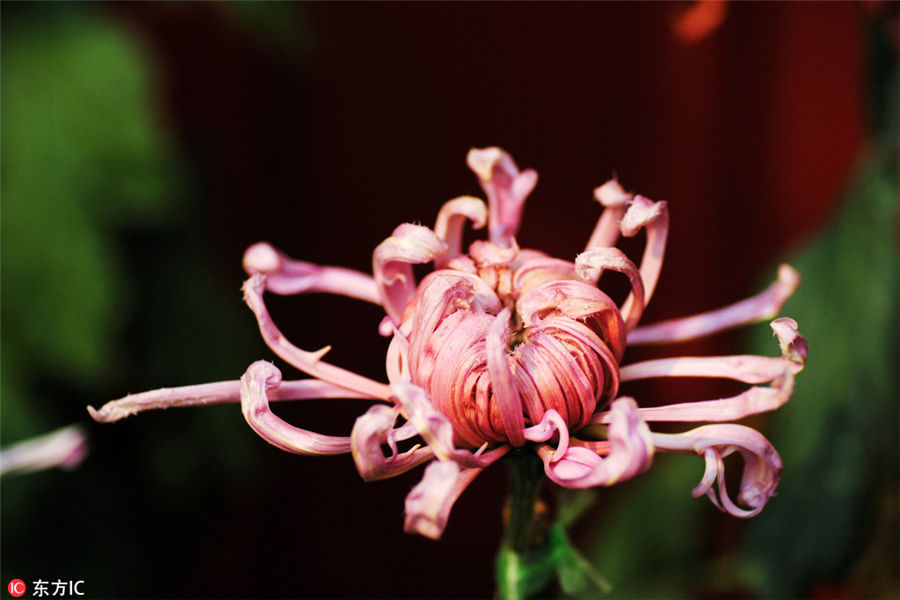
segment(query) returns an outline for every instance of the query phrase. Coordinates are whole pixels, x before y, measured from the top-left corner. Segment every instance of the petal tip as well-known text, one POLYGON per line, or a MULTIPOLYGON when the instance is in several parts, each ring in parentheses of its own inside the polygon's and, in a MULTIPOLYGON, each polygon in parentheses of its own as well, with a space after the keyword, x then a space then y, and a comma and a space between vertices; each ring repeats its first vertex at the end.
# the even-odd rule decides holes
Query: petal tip
POLYGON ((245 252, 243 258, 243 267, 248 274, 277 272, 281 269, 282 259, 278 252, 268 242, 259 242, 249 247, 245 252))

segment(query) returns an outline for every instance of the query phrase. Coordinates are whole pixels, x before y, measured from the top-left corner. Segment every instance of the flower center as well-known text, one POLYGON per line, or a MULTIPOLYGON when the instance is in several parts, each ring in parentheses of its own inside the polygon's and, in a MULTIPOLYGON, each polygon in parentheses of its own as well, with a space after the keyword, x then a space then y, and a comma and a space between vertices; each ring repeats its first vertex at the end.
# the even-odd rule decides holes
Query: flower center
POLYGON ((405 312, 399 332, 408 340, 406 367, 411 381, 425 389, 435 407, 452 422, 457 443, 475 448, 487 443, 503 443, 522 436, 508 430, 497 400, 498 394, 513 394, 520 406, 525 425, 539 423, 547 409, 556 409, 572 430, 585 426, 600 402, 606 402, 616 394, 619 380, 618 363, 624 349, 625 327, 617 306, 595 286, 576 278, 574 263, 551 258, 532 249, 500 248, 489 242, 474 242, 467 258, 424 278, 405 312), (489 371, 489 336, 501 335, 498 346, 504 348, 500 368, 509 371, 496 382, 489 371), (509 309, 509 318, 502 328, 492 326, 504 309, 509 309))

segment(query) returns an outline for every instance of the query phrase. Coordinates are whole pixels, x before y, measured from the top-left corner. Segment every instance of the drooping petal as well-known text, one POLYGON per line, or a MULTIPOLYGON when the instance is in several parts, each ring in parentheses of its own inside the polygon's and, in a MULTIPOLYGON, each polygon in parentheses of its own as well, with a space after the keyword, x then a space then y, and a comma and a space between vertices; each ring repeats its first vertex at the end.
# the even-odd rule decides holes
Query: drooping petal
POLYGON ((486 341, 486 348, 487 366, 491 381, 494 402, 499 410, 505 433, 512 445, 518 447, 524 445, 525 439, 523 434, 524 424, 524 418, 521 401, 513 379, 510 367, 509 353, 507 349, 507 337, 511 312, 509 308, 505 308, 497 316, 487 332, 486 341))
POLYGON ((348 296, 376 304, 381 304, 374 278, 363 273, 340 267, 321 266, 306 262, 291 259, 264 241, 253 245, 245 252, 243 260, 244 269, 250 276, 257 273, 266 274, 266 289, 274 293, 284 295, 319 292, 348 296))
POLYGON ((619 224, 634 196, 624 190, 615 178, 594 189, 594 197, 600 204, 604 206, 604 210, 595 227, 584 250, 598 247, 612 247, 618 239, 620 231, 619 224))
POLYGON ((56 467, 72 469, 79 465, 87 454, 88 440, 84 429, 79 425, 70 425, 43 435, 27 439, 4 448, 0 452, 0 476, 29 473, 56 467))
POLYGON ((444 256, 447 250, 447 244, 432 231, 426 227, 410 224, 403 224, 396 228, 391 236, 378 245, 373 255, 373 267, 374 279, 383 305, 387 314, 399 324, 404 310, 415 294, 416 288, 412 265, 427 263, 444 256))
POLYGON ((474 230, 481 229, 487 224, 487 208, 482 200, 469 196, 461 196, 445 203, 439 211, 434 230, 435 234, 447 244, 447 252, 441 260, 439 266, 461 255, 462 233, 462 228, 466 219, 472 221, 474 230))
POLYGON ((613 419, 608 432, 610 445, 609 454, 604 458, 584 447, 570 446, 561 458, 554 456, 554 451, 547 446, 541 446, 538 451, 544 463, 546 475, 552 480, 562 486, 572 488, 584 488, 598 486, 609 486, 631 478, 647 469, 652 461, 654 448, 650 432, 641 416, 633 399, 621 396, 612 402, 613 419))
POLYGON ((741 518, 749 518, 759 513, 774 493, 781 476, 782 464, 779 454, 765 437, 753 429, 742 425, 724 424, 703 426, 681 434, 652 434, 653 442, 658 450, 669 452, 694 452, 705 458, 706 467, 703 478, 693 492, 694 498, 706 493, 719 509, 741 518), (734 452, 739 452, 745 462, 737 500, 747 508, 736 505, 731 499, 725 486, 724 458, 734 452), (713 481, 718 482, 718 496, 712 488, 713 481))
POLYGON ((294 427, 272 413, 269 405, 268 390, 274 388, 278 388, 281 383, 281 372, 273 365, 265 361, 256 361, 248 368, 241 380, 241 402, 242 412, 247 422, 254 431, 271 444, 288 452, 307 455, 323 455, 347 453, 351 451, 350 438, 324 435, 294 427))
MULTIPOLYGON (((374 481, 399 475, 434 457, 433 450, 416 446, 401 454, 397 453, 396 444, 401 438, 394 426, 398 414, 397 409, 383 405, 374 405, 356 420, 351 435, 352 455, 358 471, 365 481, 374 481), (392 451, 391 456, 385 456, 382 450, 382 444, 388 444, 392 451)), ((411 427, 409 433, 415 436, 415 432, 411 427)))
POLYGON ((289 342, 277 327, 268 312, 262 296, 265 289, 266 275, 254 274, 245 282, 243 288, 245 301, 255 314, 262 337, 271 350, 284 360, 296 368, 320 379, 358 393, 369 398, 386 400, 391 396, 387 385, 327 363, 321 360, 331 347, 327 347, 314 352, 304 351, 289 342))
POLYGON ((783 264, 779 267, 777 280, 764 291, 755 296, 719 309, 680 319, 675 319, 637 328, 628 335, 628 345, 636 345, 654 343, 673 343, 698 338, 727 329, 774 318, 788 298, 793 294, 800 282, 800 275, 789 265, 783 264))
POLYGON ((500 247, 508 247, 518 231, 524 202, 537 183, 537 173, 530 169, 520 172, 510 155, 496 146, 483 149, 470 149, 467 158, 467 164, 477 175, 488 199, 489 211, 489 240, 500 247))
MULTIPOLYGON (((95 422, 110 423, 147 410, 154 410, 178 407, 201 406, 241 402, 241 382, 237 380, 205 384, 161 389, 126 396, 120 399, 108 402, 98 410, 90 406, 86 408, 95 422)), ((369 398, 369 396, 320 380, 309 379, 294 381, 282 381, 278 387, 269 391, 269 401, 298 400, 316 398, 369 398)))
POLYGON ((460 469, 459 465, 451 461, 435 461, 426 468, 423 478, 406 497, 404 530, 408 533, 416 533, 432 539, 439 539, 443 534, 452 506, 462 493, 481 471, 481 468, 460 469))
POLYGON ((628 277, 632 291, 620 310, 625 316, 626 330, 631 332, 637 325, 645 308, 644 287, 642 277, 637 267, 618 248, 606 247, 595 247, 582 253, 575 258, 576 272, 579 277, 596 285, 602 274, 606 269, 622 273, 628 277))

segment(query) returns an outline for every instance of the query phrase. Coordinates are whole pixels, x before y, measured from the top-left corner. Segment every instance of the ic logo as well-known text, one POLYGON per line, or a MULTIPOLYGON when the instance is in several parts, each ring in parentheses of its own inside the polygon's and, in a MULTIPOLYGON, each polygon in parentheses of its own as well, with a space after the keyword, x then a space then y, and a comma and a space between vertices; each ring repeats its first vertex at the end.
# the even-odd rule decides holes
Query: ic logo
POLYGON ((24 595, 26 590, 26 585, 24 581, 20 579, 12 579, 8 584, 8 591, 11 596, 16 597, 20 597, 24 595))

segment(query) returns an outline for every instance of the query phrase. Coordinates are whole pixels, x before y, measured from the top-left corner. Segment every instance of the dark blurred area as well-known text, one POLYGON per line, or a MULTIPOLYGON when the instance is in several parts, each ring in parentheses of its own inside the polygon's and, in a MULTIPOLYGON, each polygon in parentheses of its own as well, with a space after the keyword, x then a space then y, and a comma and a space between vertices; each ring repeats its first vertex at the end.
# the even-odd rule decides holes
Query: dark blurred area
MULTIPOLYGON (((673 33, 684 3, 20 3, 2 5, 2 439, 4 445, 77 421, 88 425, 92 450, 82 467, 2 480, 2 578, 77 579, 92 598, 491 598, 506 481, 503 467, 488 469, 457 502, 443 540, 434 542, 402 533, 403 500, 422 470, 386 482, 362 483, 349 457, 301 458, 270 447, 247 427, 237 406, 168 410, 109 425, 90 424, 84 407, 148 389, 239 378, 254 359, 275 359, 258 338, 252 314, 241 304, 242 252, 265 239, 295 258, 371 272, 371 251, 402 221, 432 225, 442 202, 462 194, 483 195, 464 161, 469 148, 498 144, 541 177, 525 211, 518 242, 570 260, 581 251, 600 212, 591 191, 615 173, 626 188, 669 202, 672 223, 663 275, 643 322, 692 314, 744 298, 767 285, 779 261, 793 256, 806 280, 805 294, 786 309, 810 338, 810 364, 787 411, 754 421, 784 453, 783 489, 757 520, 737 521, 689 494, 703 472, 700 458, 660 456, 658 467, 637 480, 598 494, 597 508, 571 533, 616 587, 613 597, 804 598, 897 597, 898 591, 896 96, 879 95, 896 86, 896 3, 732 3, 722 24, 703 40, 687 43, 673 33), (831 383, 862 377, 865 385, 843 389, 831 383)), ((271 310, 285 334, 304 350, 333 345, 329 361, 383 381, 386 340, 378 335, 379 309, 350 299, 313 296, 271 299, 271 310)), ((282 417, 305 428, 346 436, 366 403, 325 399, 276 408, 282 417)), ((717 397, 735 391, 718 381, 691 381, 669 388, 654 382, 625 390, 647 403, 717 397)), ((664 350, 665 355, 728 354, 757 342, 739 332, 664 350)), ((763 324, 759 353, 778 353, 763 324)), ((301 377, 276 359, 286 378, 301 377)))

